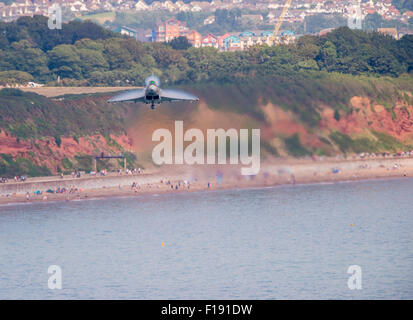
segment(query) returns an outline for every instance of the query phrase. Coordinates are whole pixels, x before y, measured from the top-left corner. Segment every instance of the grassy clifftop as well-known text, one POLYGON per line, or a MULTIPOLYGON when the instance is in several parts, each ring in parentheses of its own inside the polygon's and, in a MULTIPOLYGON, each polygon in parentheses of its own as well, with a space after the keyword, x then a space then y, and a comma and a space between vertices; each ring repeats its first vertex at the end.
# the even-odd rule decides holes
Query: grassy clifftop
POLYGON ((386 77, 355 76, 333 73, 329 74, 317 72, 288 76, 280 76, 265 78, 245 80, 239 83, 197 85, 194 87, 196 91, 207 99, 207 104, 214 108, 227 109, 239 112, 252 112, 258 116, 259 110, 255 107, 260 103, 270 102, 298 114, 303 121, 311 126, 316 126, 320 118, 320 105, 328 105, 335 109, 350 112, 350 101, 352 97, 357 96, 367 97, 375 101, 392 104, 398 99, 404 98, 406 92, 413 92, 413 76, 406 75, 398 78, 386 77))
POLYGON ((18 137, 22 139, 35 139, 47 136, 72 135, 71 134, 83 135, 95 133, 116 132, 124 132, 124 125, 123 123, 127 109, 125 106, 119 106, 115 108, 111 105, 104 103, 105 99, 98 96, 94 99, 86 98, 81 96, 75 99, 50 99, 33 93, 25 92, 15 89, 4 89, 0 91, 0 127, 18 137))

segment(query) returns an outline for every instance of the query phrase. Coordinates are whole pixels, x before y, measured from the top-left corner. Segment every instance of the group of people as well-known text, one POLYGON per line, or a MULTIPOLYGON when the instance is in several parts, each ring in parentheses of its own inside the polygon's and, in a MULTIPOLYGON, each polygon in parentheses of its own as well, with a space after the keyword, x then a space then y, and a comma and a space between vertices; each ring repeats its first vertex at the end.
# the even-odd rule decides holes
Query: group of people
MULTIPOLYGON (((140 168, 136 169, 137 168, 129 169, 127 168, 125 172, 126 175, 130 175, 139 174, 143 172, 143 169, 140 168)), ((121 169, 117 169, 119 170, 117 171, 120 176, 122 174, 122 170, 121 169)))
POLYGON ((140 188, 141 190, 141 188, 140 184, 139 184, 135 182, 133 182, 131 188, 136 194, 140 188))
MULTIPOLYGON (((141 189, 141 185, 139 183, 135 182, 133 182, 131 186, 131 189, 136 192, 141 189)), ((153 188, 159 188, 159 185, 155 185, 151 183, 147 183, 146 187, 150 189, 153 188)), ((120 184, 119 187, 120 189, 120 184)))
POLYGON ((81 177, 81 173, 79 172, 71 172, 71 177, 73 178, 77 177, 75 178, 80 178, 81 177))
MULTIPOLYGON (((102 170, 99 172, 99 176, 105 176, 107 175, 107 171, 106 170, 102 170)), ((90 171, 89 174, 91 176, 97 176, 97 172, 93 171, 90 171)), ((79 174, 80 176, 80 173, 79 174)))
MULTIPOLYGON (((76 186, 73 185, 69 187, 71 188, 62 187, 58 187, 55 189, 49 189, 44 192, 46 193, 53 194, 71 194, 78 193, 79 197, 80 196, 79 192, 82 191, 81 189, 76 187, 76 186)), ((34 193, 34 195, 43 195, 44 193, 43 191, 38 190, 32 193, 34 193)), ((30 200, 30 193, 28 192, 25 193, 26 200, 30 200)), ((47 200, 47 196, 45 194, 43 197, 43 200, 47 200)))
MULTIPOLYGON (((15 182, 22 182, 26 181, 27 177, 23 175, 19 176, 15 176, 14 179, 15 182)), ((4 177, 1 177, 0 179, 0 183, 7 183, 9 181, 8 178, 4 177)))
MULTIPOLYGON (((185 190, 185 189, 189 190, 191 186, 190 182, 186 180, 181 181, 177 181, 174 185, 170 180, 161 180, 160 183, 169 186, 173 190, 185 190)), ((133 182, 131 186, 131 190, 132 190, 136 193, 141 189, 141 185, 137 182, 133 182)), ((147 183, 146 187, 150 189, 153 188, 160 188, 159 184, 157 184, 147 183)))
MULTIPOLYGON (((186 180, 183 180, 181 184, 181 181, 176 182, 176 184, 175 185, 170 182, 170 180, 169 179, 166 183, 166 185, 170 185, 170 188, 174 190, 183 189, 190 189, 190 182, 186 180)), ((162 183, 163 183, 162 179, 161 182, 162 183)))

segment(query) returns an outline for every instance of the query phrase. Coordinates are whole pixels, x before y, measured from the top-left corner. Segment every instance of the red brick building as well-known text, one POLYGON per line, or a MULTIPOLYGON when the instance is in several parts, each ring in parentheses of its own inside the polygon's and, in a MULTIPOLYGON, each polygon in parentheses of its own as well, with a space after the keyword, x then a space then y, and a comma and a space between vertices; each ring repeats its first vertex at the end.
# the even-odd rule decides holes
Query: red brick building
POLYGON ((213 47, 218 48, 218 41, 217 37, 211 34, 207 34, 209 35, 203 37, 202 40, 202 46, 205 47, 213 47))
POLYGON ((167 42, 177 37, 182 36, 186 36, 188 32, 188 30, 184 23, 176 19, 172 18, 170 19, 157 25, 156 28, 155 32, 156 38, 156 42, 167 42))
POLYGON ((194 30, 191 30, 186 36, 188 40, 189 44, 190 42, 193 47, 200 47, 202 43, 202 35, 198 32, 194 30))

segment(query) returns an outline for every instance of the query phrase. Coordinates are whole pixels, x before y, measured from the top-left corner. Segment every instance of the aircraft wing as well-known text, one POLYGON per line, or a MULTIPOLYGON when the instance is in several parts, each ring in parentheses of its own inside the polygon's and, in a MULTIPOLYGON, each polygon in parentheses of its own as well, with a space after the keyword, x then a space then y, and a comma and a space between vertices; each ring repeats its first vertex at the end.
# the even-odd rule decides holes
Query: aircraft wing
POLYGON ((189 93, 183 91, 172 89, 161 89, 160 92, 161 100, 164 101, 199 101, 199 98, 189 93))
POLYGON ((139 102, 143 102, 143 99, 145 95, 145 89, 138 89, 134 90, 131 90, 123 92, 109 99, 108 102, 124 102, 128 101, 139 102))

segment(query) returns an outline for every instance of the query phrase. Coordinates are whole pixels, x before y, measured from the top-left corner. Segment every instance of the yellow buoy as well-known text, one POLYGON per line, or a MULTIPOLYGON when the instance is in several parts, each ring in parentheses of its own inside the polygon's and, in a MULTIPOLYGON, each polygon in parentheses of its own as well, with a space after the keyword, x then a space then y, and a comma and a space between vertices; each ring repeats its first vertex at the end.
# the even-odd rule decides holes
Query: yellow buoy
POLYGON ((352 222, 350 225, 352 228, 354 226, 352 222))
POLYGON ((162 241, 161 246, 164 246, 164 242, 163 243, 162 241))

